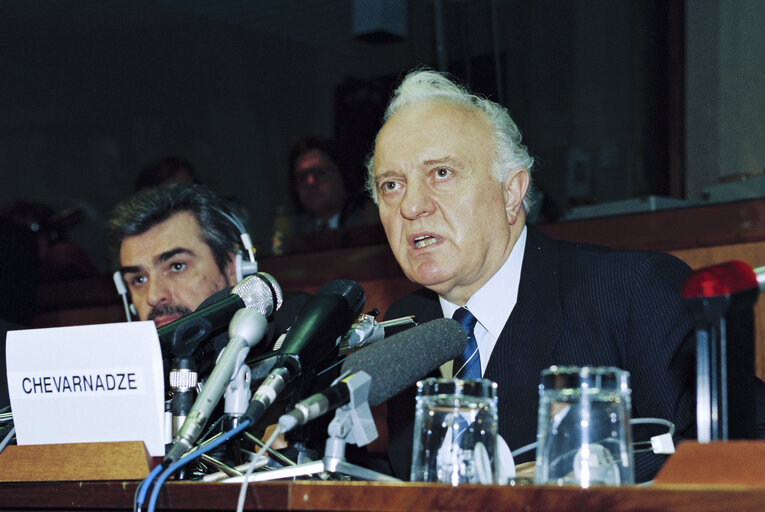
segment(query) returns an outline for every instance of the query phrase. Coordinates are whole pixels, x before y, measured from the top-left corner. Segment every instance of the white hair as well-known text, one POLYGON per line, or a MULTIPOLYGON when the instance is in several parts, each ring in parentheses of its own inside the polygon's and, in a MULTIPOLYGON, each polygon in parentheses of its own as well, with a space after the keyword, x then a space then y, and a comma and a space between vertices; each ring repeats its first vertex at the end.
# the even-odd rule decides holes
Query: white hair
MULTIPOLYGON (((501 183, 512 170, 525 169, 529 172, 530 184, 523 201, 523 208, 527 213, 531 205, 532 190, 531 169, 534 161, 523 144, 519 129, 508 113, 507 109, 497 103, 472 93, 451 79, 446 74, 427 69, 419 69, 409 72, 393 94, 384 114, 383 123, 388 121, 393 115, 404 107, 430 101, 444 101, 471 108, 477 109, 486 114, 491 125, 495 141, 495 154, 491 173, 501 183)), ((374 201, 378 202, 373 170, 374 150, 366 160, 367 173, 366 188, 374 201)))

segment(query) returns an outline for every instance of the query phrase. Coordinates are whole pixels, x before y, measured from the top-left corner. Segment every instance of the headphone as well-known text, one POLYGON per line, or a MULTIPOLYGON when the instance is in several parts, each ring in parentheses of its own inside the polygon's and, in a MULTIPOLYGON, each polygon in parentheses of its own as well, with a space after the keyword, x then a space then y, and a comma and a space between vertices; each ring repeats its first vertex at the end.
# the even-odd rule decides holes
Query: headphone
MULTIPOLYGON (((236 282, 240 281, 246 276, 257 273, 258 269, 258 265, 255 256, 255 250, 250 237, 241 221, 234 216, 222 210, 217 211, 234 225, 239 233, 244 248, 244 252, 247 256, 246 262, 243 253, 237 253, 235 257, 235 272, 236 282)), ((133 317, 137 316, 137 311, 134 305, 129 300, 127 286, 121 274, 120 270, 116 270, 112 275, 114 283, 118 293, 121 297, 126 317, 128 322, 132 321, 133 317)))

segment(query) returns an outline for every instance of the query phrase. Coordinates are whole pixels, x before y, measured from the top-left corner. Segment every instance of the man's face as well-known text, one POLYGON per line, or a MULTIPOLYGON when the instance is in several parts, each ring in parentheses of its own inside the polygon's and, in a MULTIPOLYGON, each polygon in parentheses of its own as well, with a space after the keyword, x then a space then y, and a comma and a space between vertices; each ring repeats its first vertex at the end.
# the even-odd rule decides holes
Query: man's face
POLYGON ((293 172, 299 197, 304 208, 316 218, 327 219, 339 211, 345 198, 345 191, 341 175, 336 164, 331 161, 323 151, 316 149, 311 149, 300 154, 295 161, 293 172))
POLYGON ((528 182, 526 170, 511 171, 504 183, 498 182, 491 174, 495 143, 490 123, 482 112, 442 101, 435 101, 405 107, 390 118, 383 127, 377 139, 373 169, 379 202, 380 217, 394 255, 409 279, 431 289, 451 302, 462 305, 497 271, 509 255, 523 225, 523 214, 520 207, 528 182))
POLYGON ((158 327, 191 313, 209 296, 235 282, 234 259, 223 274, 216 264, 212 251, 203 239, 200 227, 195 217, 190 212, 180 212, 139 235, 125 237, 120 248, 120 260, 122 275, 127 285, 140 320, 153 320, 158 327))

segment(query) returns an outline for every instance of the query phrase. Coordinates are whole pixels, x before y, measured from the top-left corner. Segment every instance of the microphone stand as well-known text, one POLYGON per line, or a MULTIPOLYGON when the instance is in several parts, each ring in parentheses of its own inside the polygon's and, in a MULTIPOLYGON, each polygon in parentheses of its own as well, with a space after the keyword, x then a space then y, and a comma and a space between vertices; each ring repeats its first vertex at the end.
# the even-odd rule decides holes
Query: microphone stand
MULTIPOLYGON (((174 438, 183 424, 195 400, 198 377, 198 362, 194 356, 194 352, 199 342, 205 338, 207 334, 208 324, 200 320, 184 323, 174 332, 170 344, 170 348, 174 356, 170 370, 167 374, 168 383, 171 394, 170 399, 170 409, 172 413, 172 438, 174 438)), ((175 477, 180 480, 187 480, 189 476, 186 468, 181 468, 175 477)))
MULTIPOLYGON (((232 374, 224 393, 224 415, 220 431, 224 433, 238 427, 248 406, 251 395, 251 379, 252 373, 250 368, 244 361, 246 353, 240 355, 241 360, 232 374)), ((220 470, 232 475, 239 474, 233 467, 242 464, 241 445, 241 438, 236 436, 221 447, 222 451, 216 450, 216 456, 209 454, 203 457, 220 470)))
MULTIPOLYGON (((226 432, 236 427, 241 423, 241 419, 247 409, 251 395, 250 385, 251 379, 251 372, 249 366, 243 363, 237 369, 228 385, 224 394, 224 411, 225 417, 222 423, 222 432, 226 432)), ((224 461, 232 466, 236 466, 242 463, 242 458, 240 446, 240 437, 235 437, 232 442, 227 444, 224 457, 224 461)))
MULTIPOLYGON (((347 443, 364 446, 377 438, 378 434, 368 401, 368 397, 371 380, 367 374, 347 381, 350 394, 349 403, 337 409, 335 415, 328 428, 328 438, 325 445, 325 455, 321 460, 254 474, 247 478, 247 482, 265 481, 326 473, 343 475, 358 479, 370 481, 401 482, 396 478, 345 461, 345 449, 347 443)), ((245 476, 226 479, 224 482, 242 482, 245 476)))
POLYGON ((754 306, 759 294, 757 279, 751 268, 746 263, 733 261, 700 269, 689 275, 685 282, 681 296, 695 320, 697 387, 697 438, 700 443, 733 439, 752 439, 756 437, 754 383, 754 306))

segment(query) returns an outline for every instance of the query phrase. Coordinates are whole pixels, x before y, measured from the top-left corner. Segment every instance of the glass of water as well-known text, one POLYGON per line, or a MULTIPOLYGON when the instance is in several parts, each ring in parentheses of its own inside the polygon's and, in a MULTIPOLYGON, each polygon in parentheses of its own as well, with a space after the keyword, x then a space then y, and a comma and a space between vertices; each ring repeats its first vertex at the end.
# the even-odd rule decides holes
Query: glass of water
POLYGON ((455 485, 466 483, 495 484, 498 478, 497 451, 497 384, 487 379, 428 379, 417 383, 418 391, 415 416, 411 481, 448 483, 455 485))
POLYGON ((554 366, 542 371, 539 389, 539 406, 535 481, 539 484, 576 485, 586 488, 592 485, 618 485, 634 483, 634 465, 631 444, 630 416, 631 412, 629 372, 613 367, 560 367, 554 366))

